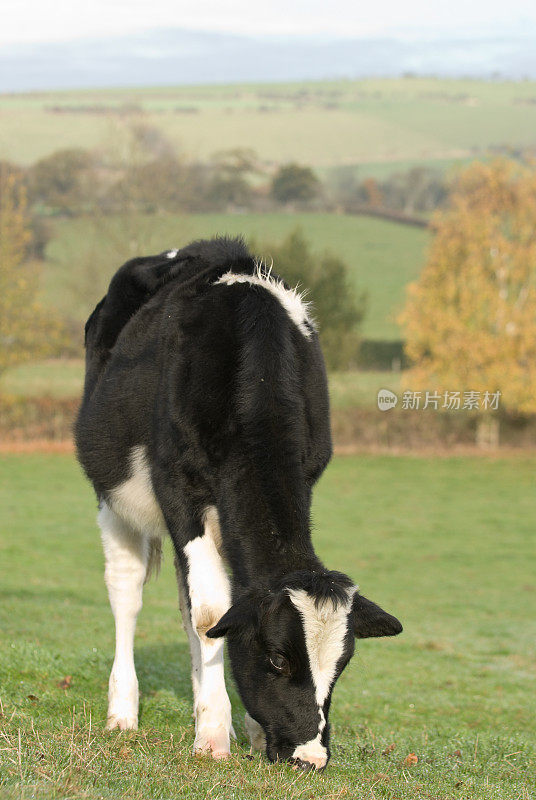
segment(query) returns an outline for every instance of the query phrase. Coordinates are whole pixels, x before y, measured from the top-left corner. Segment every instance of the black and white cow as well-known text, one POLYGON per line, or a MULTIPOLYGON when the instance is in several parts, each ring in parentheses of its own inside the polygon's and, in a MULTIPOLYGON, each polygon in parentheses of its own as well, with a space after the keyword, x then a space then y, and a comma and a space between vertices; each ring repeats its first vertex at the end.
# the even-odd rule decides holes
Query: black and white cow
POLYGON ((117 273, 86 325, 86 382, 75 433, 79 459, 94 486, 99 502, 98 518, 105 552, 105 578, 116 626, 116 652, 109 684, 108 728, 134 729, 138 722, 138 686, 133 657, 134 632, 145 580, 159 564, 162 538, 169 533, 174 543, 181 612, 190 643, 196 732, 194 750, 224 759, 230 752, 231 709, 224 681, 223 639, 226 635, 233 674, 247 712, 245 724, 253 746, 265 750, 269 761, 290 759, 301 767, 323 769, 329 758, 329 710, 333 685, 353 654, 354 638, 393 635, 403 630, 398 620, 361 595, 348 576, 325 569, 312 548, 310 532, 311 489, 330 459, 331 445, 326 375, 314 322, 301 296, 252 257, 240 239, 217 238, 156 256, 127 262, 117 273))

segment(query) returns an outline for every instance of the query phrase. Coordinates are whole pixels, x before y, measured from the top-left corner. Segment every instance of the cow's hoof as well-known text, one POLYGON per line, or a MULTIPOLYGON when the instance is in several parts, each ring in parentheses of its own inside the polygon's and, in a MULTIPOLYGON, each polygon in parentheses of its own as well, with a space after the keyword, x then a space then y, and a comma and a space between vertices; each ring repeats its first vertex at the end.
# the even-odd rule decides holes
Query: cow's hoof
POLYGON ((226 760, 230 755, 230 748, 229 733, 225 728, 221 728, 198 733, 194 743, 194 755, 199 756, 210 756, 215 760, 226 760))
POLYGON ((121 731, 132 730, 138 730, 138 720, 137 716, 127 716, 111 715, 107 717, 106 729, 108 731, 112 731, 117 729, 121 731))

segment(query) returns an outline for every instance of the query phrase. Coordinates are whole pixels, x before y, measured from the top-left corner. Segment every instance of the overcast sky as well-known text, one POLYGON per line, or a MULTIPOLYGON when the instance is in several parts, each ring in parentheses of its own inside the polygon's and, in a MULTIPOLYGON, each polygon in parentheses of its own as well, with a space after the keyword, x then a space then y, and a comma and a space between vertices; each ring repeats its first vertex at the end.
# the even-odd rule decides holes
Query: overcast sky
POLYGON ((442 32, 469 29, 473 34, 479 30, 487 32, 536 26, 536 0, 402 0, 306 0, 175 0, 44 0, 2 0, 0 23, 0 44, 34 41, 55 41, 75 38, 125 34, 156 28, 182 28, 250 34, 305 34, 357 36, 419 28, 442 32))

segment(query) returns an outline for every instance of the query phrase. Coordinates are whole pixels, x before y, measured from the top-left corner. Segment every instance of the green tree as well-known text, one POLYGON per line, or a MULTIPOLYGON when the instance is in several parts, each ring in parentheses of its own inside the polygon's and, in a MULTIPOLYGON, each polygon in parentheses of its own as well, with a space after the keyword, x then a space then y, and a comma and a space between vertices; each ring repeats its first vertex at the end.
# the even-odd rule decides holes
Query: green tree
POLYGON ((96 175, 92 155, 83 149, 65 149, 56 152, 38 161, 29 171, 29 178, 30 196, 33 202, 46 206, 56 212, 68 215, 72 215, 78 213, 90 204, 96 192, 96 175))
POLYGON ((271 195, 278 203, 308 202, 315 198, 318 194, 320 189, 320 183, 314 173, 309 167, 305 167, 295 163, 289 163, 280 167, 272 179, 271 188, 271 195))
POLYGON ((252 250, 264 256, 268 263, 273 260, 274 272, 281 276, 290 286, 303 288, 306 300, 312 301, 314 318, 317 324, 327 366, 333 370, 347 369, 356 359, 359 343, 359 326, 364 317, 366 308, 366 293, 355 294, 350 282, 348 266, 338 257, 328 253, 318 256, 311 249, 301 230, 297 229, 285 238, 278 246, 258 246, 252 242, 252 250))

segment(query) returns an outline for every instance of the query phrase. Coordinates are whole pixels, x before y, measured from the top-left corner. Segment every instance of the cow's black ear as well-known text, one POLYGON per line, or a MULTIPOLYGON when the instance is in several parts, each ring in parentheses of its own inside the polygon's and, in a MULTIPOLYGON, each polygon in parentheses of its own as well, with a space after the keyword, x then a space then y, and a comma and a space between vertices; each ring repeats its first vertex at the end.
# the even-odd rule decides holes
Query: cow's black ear
POLYGON ((251 598, 245 597, 231 606, 215 625, 206 632, 206 636, 210 638, 217 638, 222 637, 233 631, 245 626, 252 621, 253 617, 251 602, 251 598))
POLYGON ((376 604, 356 592, 353 599, 352 610, 354 631, 356 638, 365 638, 397 635, 403 631, 402 625, 398 619, 386 612, 376 604))

